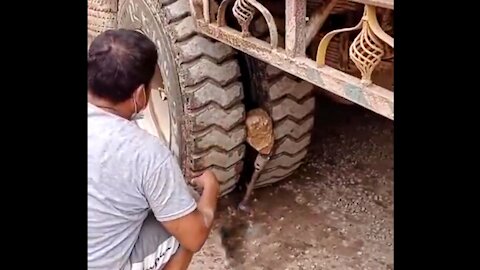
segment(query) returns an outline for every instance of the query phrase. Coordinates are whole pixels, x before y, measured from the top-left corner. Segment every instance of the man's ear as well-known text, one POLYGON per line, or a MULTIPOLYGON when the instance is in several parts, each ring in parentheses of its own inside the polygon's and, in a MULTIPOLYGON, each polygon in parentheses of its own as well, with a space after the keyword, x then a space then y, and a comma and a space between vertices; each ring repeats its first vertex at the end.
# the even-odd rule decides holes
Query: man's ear
POLYGON ((133 94, 133 97, 137 104, 138 108, 139 111, 143 109, 147 106, 147 102, 148 102, 146 95, 147 95, 145 86, 146 85, 142 84, 136 88, 133 94))
POLYGON ((142 84, 138 86, 133 93, 133 99, 134 97, 137 101, 142 95, 143 97, 143 95, 142 91, 143 92, 145 88, 145 86, 146 85, 142 84))

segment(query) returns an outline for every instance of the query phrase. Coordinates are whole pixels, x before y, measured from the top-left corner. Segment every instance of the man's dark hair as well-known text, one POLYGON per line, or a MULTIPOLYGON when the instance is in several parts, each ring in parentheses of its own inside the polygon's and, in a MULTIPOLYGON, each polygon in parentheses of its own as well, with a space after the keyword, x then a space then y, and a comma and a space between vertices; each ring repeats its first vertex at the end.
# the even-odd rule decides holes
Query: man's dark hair
POLYGON ((136 31, 123 29, 109 30, 96 37, 91 44, 88 53, 88 88, 94 95, 116 103, 124 101, 130 98, 136 89, 143 84, 147 87, 152 79, 154 74, 158 56, 155 44, 146 36, 136 31))

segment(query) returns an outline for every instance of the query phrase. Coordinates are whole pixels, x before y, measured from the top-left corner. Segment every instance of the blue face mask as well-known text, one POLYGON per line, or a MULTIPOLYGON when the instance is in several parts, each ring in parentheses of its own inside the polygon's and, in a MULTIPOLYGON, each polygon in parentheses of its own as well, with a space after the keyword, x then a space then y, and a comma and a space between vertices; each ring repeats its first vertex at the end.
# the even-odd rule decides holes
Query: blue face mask
MULTIPOLYGON (((144 118, 144 113, 142 110, 141 112, 137 111, 138 107, 137 108, 137 103, 134 96, 133 99, 133 100, 135 112, 132 115, 130 120, 133 121, 135 121, 140 120, 144 118)), ((146 100, 146 96, 145 89, 143 89, 143 92, 145 100, 146 100)))

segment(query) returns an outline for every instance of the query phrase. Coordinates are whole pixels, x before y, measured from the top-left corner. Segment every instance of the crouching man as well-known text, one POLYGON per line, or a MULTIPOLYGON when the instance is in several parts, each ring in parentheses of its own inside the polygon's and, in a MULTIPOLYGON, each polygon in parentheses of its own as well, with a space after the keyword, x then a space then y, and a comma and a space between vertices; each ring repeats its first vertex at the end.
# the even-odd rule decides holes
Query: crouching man
POLYGON ((214 174, 208 171, 191 181, 204 189, 198 202, 191 196, 177 161, 163 142, 140 128, 133 121, 147 106, 151 91, 151 84, 156 68, 158 55, 154 43, 141 33, 135 31, 119 29, 104 32, 93 41, 88 52, 88 265, 89 270, 131 270, 186 269, 192 259, 192 255, 202 247, 210 232, 215 212, 219 187, 214 174))

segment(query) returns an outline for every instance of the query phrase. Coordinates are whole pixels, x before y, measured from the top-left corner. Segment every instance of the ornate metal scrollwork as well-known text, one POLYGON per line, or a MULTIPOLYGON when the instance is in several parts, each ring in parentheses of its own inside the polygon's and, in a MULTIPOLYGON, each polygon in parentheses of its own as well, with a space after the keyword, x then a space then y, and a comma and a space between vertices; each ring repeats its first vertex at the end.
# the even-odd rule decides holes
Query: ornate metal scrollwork
POLYGON ((241 27, 242 31, 242 35, 243 37, 251 35, 248 28, 255 14, 255 8, 247 1, 249 0, 236 0, 232 9, 233 14, 234 16, 237 20, 241 27))
POLYGON ((383 45, 380 40, 373 32, 373 30, 369 27, 368 22, 364 21, 363 24, 362 30, 358 36, 354 40, 349 50, 349 54, 351 59, 360 71, 362 76, 362 82, 364 85, 368 85, 372 83, 371 78, 372 73, 375 68, 381 61, 382 57, 384 53, 383 45))
MULTIPOLYGON (((240 24, 242 31, 242 37, 250 36, 249 27, 257 9, 262 14, 266 21, 269 29, 270 37, 270 43, 273 49, 278 47, 278 31, 273 17, 269 11, 262 4, 255 0, 235 0, 232 11, 234 16, 240 24)), ((197 20, 203 19, 207 24, 211 22, 210 4, 209 0, 189 0, 193 16, 197 20)), ((225 14, 228 7, 234 0, 223 0, 218 7, 217 20, 217 24, 220 28, 226 26, 225 14)))
MULTIPOLYGON (((264 17, 269 29, 270 39, 270 43, 273 49, 278 47, 278 33, 276 25, 273 17, 266 7, 265 8, 262 4, 255 0, 236 0, 232 9, 233 14, 239 23, 242 29, 242 36, 245 37, 251 35, 248 28, 255 14, 255 9, 259 11, 264 17)), ((225 2, 230 0, 224 0, 225 2)), ((223 1, 221 5, 222 7, 223 1)))
POLYGON ((381 27, 377 21, 376 10, 374 6, 366 5, 363 16, 359 23, 354 27, 335 30, 328 33, 321 41, 317 50, 317 63, 320 65, 325 65, 326 53, 329 43, 336 34, 353 31, 361 29, 361 31, 354 40, 349 49, 349 56, 361 73, 362 77, 362 83, 365 85, 369 85, 372 83, 371 78, 372 73, 376 66, 380 63, 385 52, 385 48, 384 43, 393 48, 393 38, 386 33, 381 27))

